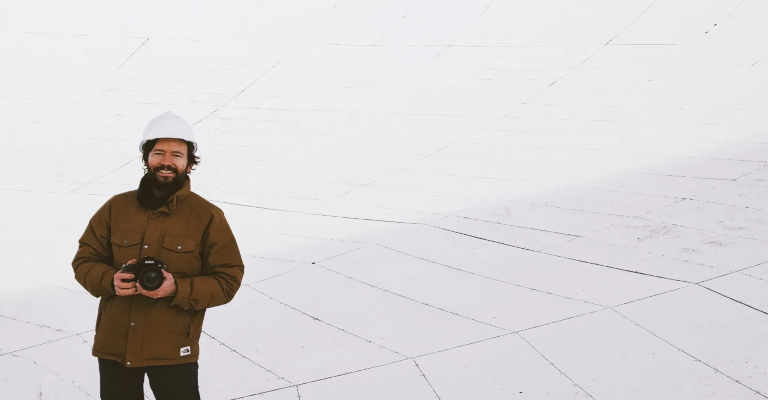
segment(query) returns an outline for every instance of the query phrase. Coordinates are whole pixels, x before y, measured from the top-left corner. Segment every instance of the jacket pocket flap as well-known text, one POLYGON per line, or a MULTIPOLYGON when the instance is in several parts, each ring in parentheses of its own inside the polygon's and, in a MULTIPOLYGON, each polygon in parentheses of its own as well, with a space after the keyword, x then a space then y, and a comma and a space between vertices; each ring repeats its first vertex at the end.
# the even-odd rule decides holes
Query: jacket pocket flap
POLYGON ((139 244, 141 239, 141 234, 137 233, 114 233, 111 240, 113 244, 120 246, 131 246, 139 244))
POLYGON ((189 239, 185 239, 176 237, 166 236, 163 242, 163 247, 167 249, 171 250, 175 252, 189 252, 194 250, 196 246, 194 241, 189 239))

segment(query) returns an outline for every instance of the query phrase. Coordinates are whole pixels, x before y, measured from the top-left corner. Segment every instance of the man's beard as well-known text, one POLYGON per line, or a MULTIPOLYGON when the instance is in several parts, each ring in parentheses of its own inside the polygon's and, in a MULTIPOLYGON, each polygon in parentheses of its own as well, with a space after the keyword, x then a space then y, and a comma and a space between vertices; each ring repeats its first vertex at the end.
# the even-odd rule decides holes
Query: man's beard
POLYGON ((175 192, 182 187, 187 174, 186 170, 181 173, 173 166, 162 166, 162 165, 149 170, 149 179, 153 188, 163 193, 171 193, 175 192), (173 172, 173 177, 159 177, 157 171, 164 170, 173 172))

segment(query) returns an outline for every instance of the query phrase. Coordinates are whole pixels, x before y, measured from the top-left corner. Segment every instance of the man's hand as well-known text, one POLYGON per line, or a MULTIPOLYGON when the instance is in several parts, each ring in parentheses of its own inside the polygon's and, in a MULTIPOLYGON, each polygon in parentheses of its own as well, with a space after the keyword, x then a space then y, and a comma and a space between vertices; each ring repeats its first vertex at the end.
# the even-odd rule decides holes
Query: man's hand
MULTIPOLYGON (((121 281, 124 279, 130 279, 134 278, 134 275, 120 272, 117 272, 114 276, 114 281, 113 281, 116 293, 119 296, 128 296, 138 294, 136 282, 131 282, 127 283, 121 281)), ((134 264, 138 260, 132 259, 125 264, 134 264)))
POLYGON ((165 270, 161 270, 165 278, 164 282, 157 290, 153 291, 147 291, 142 288, 139 284, 137 284, 138 292, 148 297, 155 298, 160 298, 174 296, 176 295, 177 289, 173 276, 165 270))

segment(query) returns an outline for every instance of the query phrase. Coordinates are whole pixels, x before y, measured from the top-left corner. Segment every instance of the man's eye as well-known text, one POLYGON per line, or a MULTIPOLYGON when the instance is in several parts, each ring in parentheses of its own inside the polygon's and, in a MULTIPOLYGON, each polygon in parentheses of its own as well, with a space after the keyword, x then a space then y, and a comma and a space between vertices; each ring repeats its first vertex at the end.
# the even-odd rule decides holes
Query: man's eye
POLYGON ((173 156, 176 158, 182 158, 181 155, 177 155, 179 154, 173 156))

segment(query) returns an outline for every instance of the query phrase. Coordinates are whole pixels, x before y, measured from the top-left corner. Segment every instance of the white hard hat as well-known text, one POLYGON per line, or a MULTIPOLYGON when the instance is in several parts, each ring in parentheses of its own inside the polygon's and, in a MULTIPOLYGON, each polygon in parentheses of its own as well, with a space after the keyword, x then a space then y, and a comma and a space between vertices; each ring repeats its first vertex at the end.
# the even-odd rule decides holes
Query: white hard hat
POLYGON ((142 151, 142 147, 147 141, 162 138, 171 138, 184 140, 193 143, 194 151, 197 152, 197 143, 195 139, 194 131, 188 122, 172 112, 168 111, 152 119, 147 125, 144 130, 142 140, 139 146, 139 150, 142 151))

